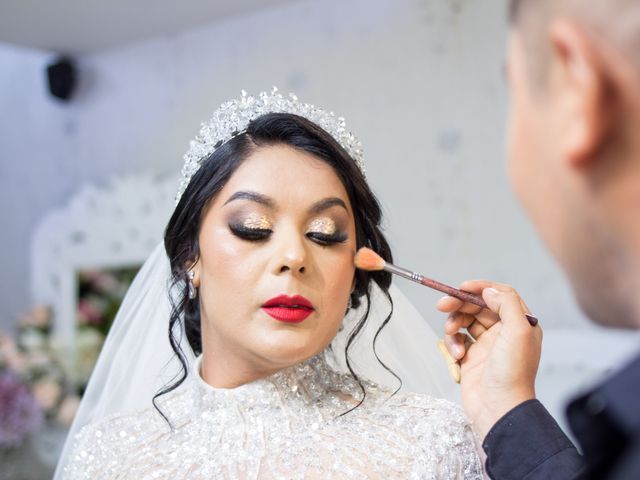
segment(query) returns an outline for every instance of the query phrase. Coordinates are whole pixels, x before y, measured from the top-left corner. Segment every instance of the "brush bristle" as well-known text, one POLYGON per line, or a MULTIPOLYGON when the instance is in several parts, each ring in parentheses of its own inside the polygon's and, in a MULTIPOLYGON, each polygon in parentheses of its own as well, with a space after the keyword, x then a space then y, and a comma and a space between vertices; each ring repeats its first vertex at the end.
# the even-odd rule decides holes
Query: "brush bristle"
POLYGON ((356 254, 354 260, 355 266, 359 269, 369 271, 383 270, 385 265, 385 260, 372 250, 366 247, 362 247, 356 254))

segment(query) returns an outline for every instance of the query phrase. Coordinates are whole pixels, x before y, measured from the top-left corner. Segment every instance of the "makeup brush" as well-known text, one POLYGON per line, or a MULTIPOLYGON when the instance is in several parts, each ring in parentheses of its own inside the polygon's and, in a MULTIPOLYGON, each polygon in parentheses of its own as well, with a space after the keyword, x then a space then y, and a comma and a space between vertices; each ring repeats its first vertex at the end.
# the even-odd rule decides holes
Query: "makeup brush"
MULTIPOLYGON (((387 262, 370 248, 362 247, 356 254, 354 260, 355 266, 359 269, 367 271, 373 271, 384 270, 408 279, 466 302, 474 304, 483 308, 488 308, 485 302, 481 296, 462 290, 455 288, 406 269, 397 266, 387 262)), ((526 318, 532 326, 537 325, 538 320, 534 315, 525 314, 526 318)))

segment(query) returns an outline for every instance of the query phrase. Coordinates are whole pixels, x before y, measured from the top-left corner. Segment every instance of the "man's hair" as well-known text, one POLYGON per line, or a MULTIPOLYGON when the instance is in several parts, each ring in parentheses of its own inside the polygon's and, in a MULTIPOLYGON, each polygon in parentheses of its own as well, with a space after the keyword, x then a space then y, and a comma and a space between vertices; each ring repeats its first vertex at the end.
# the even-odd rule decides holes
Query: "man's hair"
POLYGON ((510 24, 514 24, 519 16, 520 10, 522 5, 527 0, 510 0, 509 5, 508 13, 510 24))
POLYGON ((550 53, 547 33, 549 24, 554 17, 561 16, 572 19, 584 26, 587 30, 604 39, 633 63, 640 73, 640 0, 510 0, 508 11, 510 26, 518 30, 523 40, 534 81, 542 81, 546 76, 550 53))

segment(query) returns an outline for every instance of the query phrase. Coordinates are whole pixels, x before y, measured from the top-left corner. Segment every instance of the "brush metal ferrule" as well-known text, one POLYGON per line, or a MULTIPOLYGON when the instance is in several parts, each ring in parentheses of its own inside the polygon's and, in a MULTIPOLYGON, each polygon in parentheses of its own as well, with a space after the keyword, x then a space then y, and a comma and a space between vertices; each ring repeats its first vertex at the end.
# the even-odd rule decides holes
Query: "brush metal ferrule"
POLYGON ((390 272, 408 279, 413 281, 417 283, 422 283, 424 277, 420 274, 389 263, 385 263, 384 270, 390 272))

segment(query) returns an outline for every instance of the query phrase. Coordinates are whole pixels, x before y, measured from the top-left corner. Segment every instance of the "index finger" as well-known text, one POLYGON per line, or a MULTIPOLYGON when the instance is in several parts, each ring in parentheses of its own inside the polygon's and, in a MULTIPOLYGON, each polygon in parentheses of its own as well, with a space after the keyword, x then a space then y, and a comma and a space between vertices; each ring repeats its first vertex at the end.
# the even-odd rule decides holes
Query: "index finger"
POLYGON ((504 285, 491 281, 484 279, 476 279, 474 280, 469 280, 465 281, 460 284, 459 288, 468 292, 477 294, 481 294, 484 289, 492 287, 495 288, 504 286, 504 285))
POLYGON ((476 314, 482 310, 482 307, 471 303, 465 302, 455 297, 454 297, 448 295, 443 297, 437 302, 436 307, 439 311, 446 313, 459 312, 472 314, 476 314))

